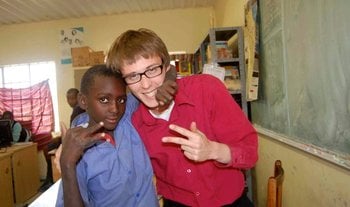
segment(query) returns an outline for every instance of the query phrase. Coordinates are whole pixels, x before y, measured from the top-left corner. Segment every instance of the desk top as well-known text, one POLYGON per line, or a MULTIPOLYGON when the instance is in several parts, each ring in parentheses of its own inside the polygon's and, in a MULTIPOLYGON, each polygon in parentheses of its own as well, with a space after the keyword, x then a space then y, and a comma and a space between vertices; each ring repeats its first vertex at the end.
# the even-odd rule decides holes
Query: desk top
POLYGON ((10 157, 11 155, 11 153, 8 153, 6 149, 1 149, 0 152, 0 160, 7 158, 5 157, 10 157))
POLYGON ((59 187, 61 180, 58 180, 58 181, 42 194, 29 205, 29 207, 54 207, 56 203, 59 187))
POLYGON ((16 143, 10 146, 11 147, 1 148, 0 153, 0 159, 2 159, 8 156, 10 156, 14 153, 21 150, 26 149, 26 148, 35 146, 36 148, 37 143, 31 142, 19 142, 21 143, 16 143))

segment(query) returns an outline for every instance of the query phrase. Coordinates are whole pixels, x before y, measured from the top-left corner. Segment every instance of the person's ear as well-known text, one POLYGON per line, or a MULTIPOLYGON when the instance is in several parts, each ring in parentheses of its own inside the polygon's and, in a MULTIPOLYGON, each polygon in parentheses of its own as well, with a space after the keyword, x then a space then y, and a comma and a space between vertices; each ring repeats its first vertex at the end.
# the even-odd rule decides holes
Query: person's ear
POLYGON ((87 110, 87 97, 84 95, 80 93, 78 95, 78 103, 81 108, 85 110, 87 110))

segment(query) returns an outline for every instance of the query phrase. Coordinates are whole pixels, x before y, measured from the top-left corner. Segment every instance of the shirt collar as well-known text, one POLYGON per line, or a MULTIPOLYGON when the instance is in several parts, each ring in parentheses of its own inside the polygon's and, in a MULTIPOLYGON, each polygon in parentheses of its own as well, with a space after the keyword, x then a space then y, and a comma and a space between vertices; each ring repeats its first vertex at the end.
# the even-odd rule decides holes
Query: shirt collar
POLYGON ((114 146, 116 146, 116 144, 115 140, 110 134, 106 133, 105 134, 104 139, 107 143, 108 142, 114 146))

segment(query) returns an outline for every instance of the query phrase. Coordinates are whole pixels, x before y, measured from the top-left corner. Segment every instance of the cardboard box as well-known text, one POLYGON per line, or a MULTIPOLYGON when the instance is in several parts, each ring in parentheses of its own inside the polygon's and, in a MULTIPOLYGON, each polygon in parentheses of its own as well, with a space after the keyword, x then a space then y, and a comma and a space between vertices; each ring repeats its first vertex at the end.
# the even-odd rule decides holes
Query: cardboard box
POLYGON ((105 62, 105 56, 103 51, 98 51, 94 52, 90 52, 89 56, 90 55, 89 59, 90 57, 90 64, 91 66, 100 64, 104 64, 105 62))
POLYGON ((90 48, 86 46, 87 47, 83 47, 71 48, 72 64, 73 67, 78 67, 89 66, 90 64, 90 53, 93 52, 90 48))

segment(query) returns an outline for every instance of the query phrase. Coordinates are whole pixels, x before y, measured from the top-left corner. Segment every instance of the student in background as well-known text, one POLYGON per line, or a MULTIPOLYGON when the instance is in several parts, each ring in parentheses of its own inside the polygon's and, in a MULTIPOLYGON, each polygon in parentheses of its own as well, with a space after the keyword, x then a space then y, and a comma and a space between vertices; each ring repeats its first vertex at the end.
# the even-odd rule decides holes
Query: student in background
POLYGON ((191 206, 211 207, 216 206, 247 207, 253 205, 244 193, 244 176, 242 170, 248 169, 254 166, 258 158, 257 149, 257 133, 238 105, 231 96, 221 81, 211 75, 193 75, 177 80, 178 90, 173 101, 164 100, 167 104, 163 106, 159 106, 154 95, 155 91, 165 81, 165 74, 169 69, 170 60, 168 51, 162 40, 152 31, 145 29, 127 31, 117 38, 109 51, 107 63, 110 67, 121 72, 131 92, 142 103, 133 114, 132 120, 143 141, 150 156, 157 180, 157 189, 159 194, 164 195, 164 207, 191 206))
POLYGON ((67 102, 72 108, 73 109, 72 113, 70 117, 70 124, 72 124, 72 122, 76 116, 86 111, 80 107, 78 103, 78 100, 79 90, 75 88, 71 88, 66 92, 66 96, 67 102))
POLYGON ((122 76, 103 65, 98 65, 90 68, 82 77, 80 103, 89 116, 81 116, 79 121, 82 127, 72 128, 67 131, 63 130, 64 137, 61 158, 62 184, 63 188, 60 189, 57 201, 56 206, 149 206, 158 206, 158 202, 152 180, 153 176, 153 172, 148 155, 137 132, 131 122, 131 113, 138 104, 127 101, 126 86, 122 76), (97 142, 85 151, 86 145, 82 144, 88 141, 97 142), (79 195, 79 191, 83 200, 74 198, 72 195, 79 195), (72 181, 77 183, 72 186, 65 183, 72 181))
POLYGON ((28 130, 23 127, 22 126, 20 123, 15 120, 14 119, 13 113, 10 111, 5 111, 2 116, 2 119, 7 119, 11 121, 12 130, 13 142, 25 142, 30 140, 30 134, 31 134, 28 130))

